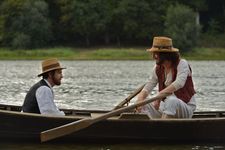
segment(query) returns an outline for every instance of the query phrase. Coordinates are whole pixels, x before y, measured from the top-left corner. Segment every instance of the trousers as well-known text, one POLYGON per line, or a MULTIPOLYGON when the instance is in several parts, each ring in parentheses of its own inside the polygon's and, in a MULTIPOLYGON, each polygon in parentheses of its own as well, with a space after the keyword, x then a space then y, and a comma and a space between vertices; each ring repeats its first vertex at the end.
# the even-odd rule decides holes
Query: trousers
POLYGON ((160 102, 160 106, 158 110, 156 110, 152 103, 146 105, 142 107, 142 108, 141 112, 144 113, 149 114, 147 115, 151 118, 161 118, 162 116, 162 114, 164 114, 172 116, 176 118, 190 118, 192 117, 194 112, 196 108, 195 96, 194 98, 194 95, 188 103, 186 103, 178 98, 173 94, 174 95, 167 96, 165 100, 160 102))

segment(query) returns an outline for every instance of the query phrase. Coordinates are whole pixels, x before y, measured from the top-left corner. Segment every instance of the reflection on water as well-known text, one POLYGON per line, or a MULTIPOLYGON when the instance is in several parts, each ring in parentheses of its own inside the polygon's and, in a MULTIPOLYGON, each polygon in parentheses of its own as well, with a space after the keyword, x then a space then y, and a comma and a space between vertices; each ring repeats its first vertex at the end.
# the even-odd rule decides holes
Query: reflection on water
MULTIPOLYGON (((62 81, 62 85, 58 87, 54 87, 56 103, 60 107, 64 108, 87 109, 99 109, 110 110, 132 92, 146 82, 153 66, 155 62, 149 61, 62 61, 62 65, 68 68, 64 72, 64 77, 62 81)), ((199 111, 206 110, 225 110, 225 104, 224 102, 225 98, 225 61, 190 61, 191 66, 192 66, 194 81, 197 93, 197 102, 199 111)), ((36 77, 40 72, 40 61, 0 61, 0 84, 1 82, 0 91, 0 103, 21 105, 28 89, 41 78, 36 77)))
POLYGON ((197 145, 181 145, 177 144, 173 145, 159 144, 140 144, 135 143, 131 144, 125 143, 127 144, 83 144, 79 144, 75 143, 71 144, 62 144, 56 143, 48 144, 44 143, 44 144, 24 143, 11 144, 9 143, 0 143, 0 145, 1 149, 6 150, 32 150, 30 149, 37 150, 224 150, 224 145, 216 145, 218 144, 212 145, 208 144, 202 145, 203 144, 197 145))
MULTIPOLYGON (((146 82, 153 66, 155 62, 149 61, 62 61, 62 65, 68 68, 64 72, 64 77, 62 81, 62 85, 58 87, 54 87, 56 103, 60 107, 65 108, 110 110, 132 92, 146 82)), ((225 61, 190 61, 192 68, 194 81, 197 93, 197 103, 199 111, 208 110, 225 110, 225 61)), ((0 61, 0 103, 22 105, 27 90, 36 82, 40 80, 37 76, 40 72, 40 61, 0 61)), ((138 150, 172 150, 176 149, 189 150, 222 150, 225 146, 213 144, 209 145, 177 145, 131 144, 111 144, 99 145, 93 144, 89 145, 77 144, 41 144, 19 143, 0 143, 0 149, 9 150, 28 150, 32 149, 36 150, 69 150, 73 149, 82 150, 117 150, 121 149, 138 150)))

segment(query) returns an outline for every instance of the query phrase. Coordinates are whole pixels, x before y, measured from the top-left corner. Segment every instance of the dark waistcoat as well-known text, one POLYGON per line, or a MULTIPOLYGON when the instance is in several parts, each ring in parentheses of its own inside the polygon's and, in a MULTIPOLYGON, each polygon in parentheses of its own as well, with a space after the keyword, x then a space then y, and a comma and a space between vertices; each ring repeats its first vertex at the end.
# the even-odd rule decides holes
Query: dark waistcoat
POLYGON ((39 109, 36 97, 36 91, 39 87, 43 86, 47 86, 49 87, 47 83, 43 80, 45 79, 40 80, 38 83, 37 83, 31 87, 26 96, 22 107, 23 112, 36 113, 40 114, 40 109, 39 109))
MULTIPOLYGON (((176 98, 178 98, 185 102, 186 103, 188 103, 194 94, 196 93, 194 89, 194 85, 192 80, 192 76, 190 76, 188 75, 187 79, 184 86, 173 93, 178 97, 176 98)), ((156 73, 158 77, 158 79, 159 91, 164 90, 162 89, 166 88, 165 83, 164 85, 165 79, 164 67, 163 67, 159 65, 156 68, 156 73)), ((177 74, 177 65, 174 69, 173 80, 174 81, 175 81, 177 74)), ((190 71, 191 69, 189 65, 190 71)))

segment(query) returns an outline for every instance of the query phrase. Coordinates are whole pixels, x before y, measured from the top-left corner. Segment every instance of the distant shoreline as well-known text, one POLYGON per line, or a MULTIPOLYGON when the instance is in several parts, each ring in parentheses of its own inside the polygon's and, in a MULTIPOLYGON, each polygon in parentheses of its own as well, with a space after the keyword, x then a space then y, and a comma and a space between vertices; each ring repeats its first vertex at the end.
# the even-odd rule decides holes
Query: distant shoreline
MULTIPOLYGON (((62 60, 147 60, 151 59, 151 57, 148 52, 145 51, 146 48, 141 47, 133 48, 75 48, 59 47, 57 48, 48 48, 44 49, 28 50, 11 50, 3 48, 0 48, 0 60, 41 60, 47 58, 56 57, 62 60)), ((183 58, 190 60, 225 60, 225 48, 195 48, 195 49, 189 52, 181 54, 183 58)))

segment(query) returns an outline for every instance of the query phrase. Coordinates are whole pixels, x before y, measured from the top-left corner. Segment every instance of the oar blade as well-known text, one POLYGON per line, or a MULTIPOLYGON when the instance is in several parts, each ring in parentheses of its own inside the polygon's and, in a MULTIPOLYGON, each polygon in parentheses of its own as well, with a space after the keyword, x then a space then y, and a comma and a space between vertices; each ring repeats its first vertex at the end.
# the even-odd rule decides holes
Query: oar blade
POLYGON ((41 137, 41 142, 45 142, 56 138, 64 136, 83 129, 86 128, 92 124, 92 119, 83 119, 81 120, 67 124, 65 124, 65 125, 54 128, 41 132, 40 139, 41 137))
POLYGON ((93 119, 84 119, 77 121, 61 126, 55 128, 42 132, 41 133, 41 142, 49 141, 49 140, 57 138, 62 136, 67 135, 85 128, 97 122, 104 120, 108 118, 133 109, 137 107, 145 105, 159 99, 161 99, 171 94, 169 93, 162 93, 157 96, 151 98, 147 100, 142 101, 132 105, 115 110, 112 111, 100 116, 93 119))

